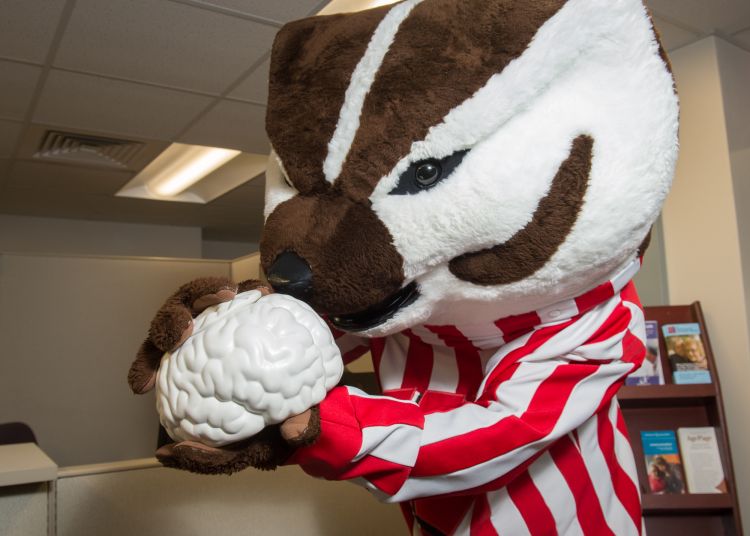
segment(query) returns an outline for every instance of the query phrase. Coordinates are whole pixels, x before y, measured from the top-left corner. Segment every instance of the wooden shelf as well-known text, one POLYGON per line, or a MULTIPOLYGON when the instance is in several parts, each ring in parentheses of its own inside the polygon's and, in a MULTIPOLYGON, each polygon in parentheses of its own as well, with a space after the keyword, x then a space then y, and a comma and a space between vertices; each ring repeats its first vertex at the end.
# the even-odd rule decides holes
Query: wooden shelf
POLYGON ((735 489, 732 459, 726 427, 720 382, 716 370, 708 329, 699 302, 690 305, 645 307, 645 318, 659 322, 659 354, 667 385, 645 386, 623 386, 617 394, 632 444, 639 476, 645 525, 650 536, 657 536, 677 533, 683 536, 739 536, 743 533, 735 489), (646 464, 640 437, 642 431, 665 430, 708 425, 716 429, 718 446, 727 482, 729 494, 699 494, 661 495, 646 493, 649 488, 646 464), (661 327, 666 324, 694 322, 699 324, 713 383, 707 384, 675 385, 673 380, 661 327))
POLYGON ((625 386, 617 392, 621 407, 625 408, 636 407, 650 407, 684 405, 691 405, 715 399, 716 395, 716 388, 714 384, 702 384, 682 385, 669 384, 665 385, 625 386))
POLYGON ((649 494, 642 495, 642 502, 644 514, 672 514, 677 513, 710 514, 720 512, 728 512, 732 510, 734 502, 732 496, 728 494, 685 494, 673 495, 667 494, 663 495, 649 494))

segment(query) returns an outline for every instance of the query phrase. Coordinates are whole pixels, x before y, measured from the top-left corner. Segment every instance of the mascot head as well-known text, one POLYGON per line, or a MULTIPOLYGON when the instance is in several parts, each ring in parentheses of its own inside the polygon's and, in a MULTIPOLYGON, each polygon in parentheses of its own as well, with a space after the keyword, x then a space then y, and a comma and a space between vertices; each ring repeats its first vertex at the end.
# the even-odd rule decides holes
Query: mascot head
POLYGON ((340 328, 370 336, 384 335, 418 324, 464 324, 523 313, 576 296, 612 277, 639 256, 669 187, 677 154, 678 103, 669 66, 642 0, 409 0, 360 13, 310 18, 286 25, 278 34, 272 52, 267 128, 273 150, 267 175, 266 222, 261 244, 262 266, 274 288, 308 301, 340 328))

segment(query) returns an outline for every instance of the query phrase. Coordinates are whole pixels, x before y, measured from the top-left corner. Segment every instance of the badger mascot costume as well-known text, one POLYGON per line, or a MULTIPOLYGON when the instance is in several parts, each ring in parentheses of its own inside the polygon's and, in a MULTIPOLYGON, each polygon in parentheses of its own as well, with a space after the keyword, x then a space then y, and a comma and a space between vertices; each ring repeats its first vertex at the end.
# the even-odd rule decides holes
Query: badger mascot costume
MULTIPOLYGON (((157 454, 164 464, 203 473, 228 473, 250 466, 269 469, 280 463, 296 463, 313 476, 356 481, 382 500, 400 503, 412 531, 425 534, 639 534, 642 526, 637 474, 616 394, 628 374, 638 368, 644 356, 644 316, 633 283, 653 223, 670 186, 677 153, 678 105, 670 67, 641 0, 409 0, 358 13, 311 18, 287 24, 278 34, 272 50, 267 125, 272 151, 267 175, 266 221, 261 244, 262 266, 274 291, 303 299, 330 322, 346 362, 370 351, 381 391, 372 395, 348 386, 335 387, 315 408, 237 444, 216 448, 189 442, 167 444, 157 454)), ((150 389, 158 356, 183 340, 193 315, 207 304, 231 298, 239 288, 228 281, 200 280, 184 286, 158 313, 129 378, 138 393, 150 389)))

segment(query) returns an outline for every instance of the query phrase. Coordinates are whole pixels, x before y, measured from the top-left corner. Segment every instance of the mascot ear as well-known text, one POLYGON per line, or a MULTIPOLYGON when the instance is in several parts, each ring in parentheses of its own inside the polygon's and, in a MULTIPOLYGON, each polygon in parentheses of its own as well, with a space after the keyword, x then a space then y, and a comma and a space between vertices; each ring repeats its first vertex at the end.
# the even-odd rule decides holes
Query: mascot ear
POLYGON ((454 107, 470 96, 494 74, 523 52, 538 29, 565 4, 564 0, 541 0, 534 2, 499 0, 432 0, 428 2, 404 2, 357 13, 308 18, 288 24, 277 33, 272 52, 266 127, 272 145, 296 189, 303 194, 318 192, 327 180, 322 165, 326 160, 346 98, 354 74, 372 44, 373 53, 359 74, 362 83, 354 88, 366 92, 368 106, 362 113, 364 123, 351 126, 359 133, 370 133, 378 139, 389 137, 397 142, 386 158, 378 159, 383 169, 371 169, 369 155, 381 153, 388 145, 373 147, 367 136, 363 141, 366 175, 380 177, 408 152, 412 142, 420 139, 454 107), (466 28, 466 35, 456 40, 455 27, 466 28), (387 57, 375 59, 382 50, 387 57))
POLYGON ((357 14, 358 16, 337 15, 314 17, 289 23, 278 32, 272 50, 269 80, 269 97, 266 120, 266 129, 272 145, 295 187, 301 192, 306 192, 325 181, 321 163, 326 159, 328 141, 332 138, 352 73, 365 51, 374 31, 391 6, 384 7, 357 14))

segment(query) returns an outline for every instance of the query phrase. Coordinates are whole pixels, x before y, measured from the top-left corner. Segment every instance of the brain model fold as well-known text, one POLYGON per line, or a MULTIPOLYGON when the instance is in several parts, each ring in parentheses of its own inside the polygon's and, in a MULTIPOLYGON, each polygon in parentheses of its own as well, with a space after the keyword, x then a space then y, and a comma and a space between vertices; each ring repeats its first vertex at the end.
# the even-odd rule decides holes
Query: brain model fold
POLYGON ((340 352, 327 325, 308 305, 290 296, 275 294, 264 296, 256 290, 239 294, 232 300, 209 308, 194 319, 193 333, 178 349, 162 357, 156 384, 157 409, 163 426, 173 440, 192 440, 216 447, 242 440, 256 434, 268 425, 279 423, 310 408, 321 401, 329 390, 337 384, 344 370, 340 352))

